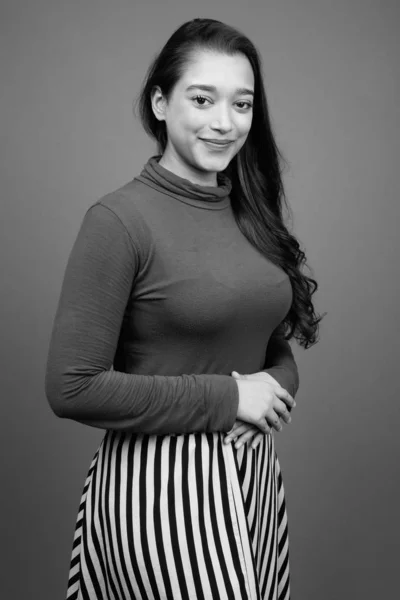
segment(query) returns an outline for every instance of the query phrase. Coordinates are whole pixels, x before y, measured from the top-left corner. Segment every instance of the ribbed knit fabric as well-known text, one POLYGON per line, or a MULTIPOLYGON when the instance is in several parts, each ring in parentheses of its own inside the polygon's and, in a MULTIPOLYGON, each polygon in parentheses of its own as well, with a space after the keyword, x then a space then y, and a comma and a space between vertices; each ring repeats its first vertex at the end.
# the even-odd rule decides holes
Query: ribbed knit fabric
POLYGON ((273 333, 290 308, 292 293, 289 277, 254 248, 237 228, 230 202, 231 181, 220 173, 218 186, 199 186, 161 167, 156 156, 150 158, 139 177, 94 203, 86 212, 67 264, 50 343, 46 375, 46 391, 49 402, 56 414, 98 427, 150 433, 176 433, 229 430, 237 416, 238 388, 230 372, 249 373, 267 368, 292 395, 298 388, 298 373, 289 344, 273 333))

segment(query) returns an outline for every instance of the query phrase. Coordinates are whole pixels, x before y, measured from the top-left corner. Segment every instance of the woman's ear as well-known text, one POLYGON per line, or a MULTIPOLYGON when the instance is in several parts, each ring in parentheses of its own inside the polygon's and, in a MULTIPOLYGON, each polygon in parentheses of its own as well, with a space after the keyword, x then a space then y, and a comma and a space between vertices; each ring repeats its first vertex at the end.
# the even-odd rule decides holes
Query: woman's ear
POLYGON ((166 100, 159 86, 155 86, 152 90, 151 95, 151 103, 153 112, 156 118, 160 121, 164 121, 165 119, 166 100))

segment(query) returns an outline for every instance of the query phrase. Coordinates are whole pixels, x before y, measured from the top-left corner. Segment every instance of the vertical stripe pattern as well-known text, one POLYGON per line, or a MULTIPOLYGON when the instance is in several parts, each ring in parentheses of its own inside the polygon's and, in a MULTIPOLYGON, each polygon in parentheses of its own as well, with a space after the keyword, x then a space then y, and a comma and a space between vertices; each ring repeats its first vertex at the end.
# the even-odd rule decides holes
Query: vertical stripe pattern
POLYGON ((66 600, 290 600, 288 526, 282 477, 272 434, 266 435, 255 450, 246 444, 238 450, 223 443, 224 433, 199 433, 165 436, 131 434, 107 431, 90 467, 83 491, 76 524, 66 600))

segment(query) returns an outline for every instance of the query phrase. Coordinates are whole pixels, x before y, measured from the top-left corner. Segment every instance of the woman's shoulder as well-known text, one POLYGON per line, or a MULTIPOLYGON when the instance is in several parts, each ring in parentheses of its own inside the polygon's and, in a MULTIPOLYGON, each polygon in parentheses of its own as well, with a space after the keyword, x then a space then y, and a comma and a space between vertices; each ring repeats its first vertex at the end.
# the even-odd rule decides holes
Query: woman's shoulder
POLYGON ((114 213, 124 221, 128 218, 129 219, 132 215, 138 218, 144 218, 143 211, 145 204, 143 201, 143 193, 140 182, 134 179, 127 183, 97 199, 89 208, 90 209, 99 205, 107 208, 114 213))
POLYGON ((91 215, 91 221, 95 223, 94 227, 100 226, 107 232, 111 228, 116 231, 121 231, 126 230, 133 241, 143 248, 147 247, 151 240, 151 230, 148 224, 142 190, 139 182, 133 180, 106 194, 98 199, 89 206, 86 212, 86 219, 91 215))

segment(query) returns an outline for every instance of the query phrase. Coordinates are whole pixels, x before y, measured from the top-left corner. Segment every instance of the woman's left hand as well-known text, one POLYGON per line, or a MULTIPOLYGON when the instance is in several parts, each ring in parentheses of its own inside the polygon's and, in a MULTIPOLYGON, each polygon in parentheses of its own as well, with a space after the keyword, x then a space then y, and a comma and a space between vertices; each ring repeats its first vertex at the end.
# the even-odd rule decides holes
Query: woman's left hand
POLYGON ((256 448, 262 439, 265 434, 261 432, 259 428, 247 423, 240 420, 236 420, 231 430, 227 434, 224 440, 225 445, 233 441, 235 444, 235 448, 239 449, 242 445, 252 440, 251 445, 252 448, 256 448))
MULTIPOLYGON (((241 447, 243 444, 252 440, 251 447, 255 449, 265 435, 259 428, 240 420, 236 420, 231 430, 227 434, 224 440, 225 445, 233 441, 237 449, 241 447)), ((243 375, 233 370, 232 375, 235 379, 261 379, 275 384, 280 387, 280 384, 270 375, 262 371, 247 375, 243 375)))

